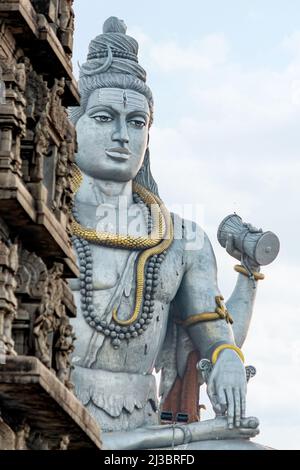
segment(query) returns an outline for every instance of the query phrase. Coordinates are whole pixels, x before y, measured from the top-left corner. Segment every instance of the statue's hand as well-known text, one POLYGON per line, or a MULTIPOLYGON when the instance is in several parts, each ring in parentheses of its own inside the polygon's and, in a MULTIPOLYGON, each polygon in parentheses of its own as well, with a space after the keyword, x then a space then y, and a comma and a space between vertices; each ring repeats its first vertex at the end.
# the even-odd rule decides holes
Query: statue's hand
POLYGON ((260 266, 253 260, 249 257, 244 254, 242 258, 242 253, 237 249, 235 248, 234 239, 232 234, 228 234, 226 244, 226 250, 228 254, 236 259, 246 266, 251 272, 258 271, 260 270, 260 266))
POLYGON ((234 242, 234 238, 232 234, 228 234, 226 244, 226 250, 228 253, 230 255, 236 259, 240 261, 241 259, 241 252, 235 248, 234 242))
POLYGON ((229 429, 232 429, 234 425, 240 428, 241 418, 245 418, 246 404, 246 396, 247 386, 245 369, 243 364, 236 352, 229 349, 225 349, 220 353, 216 363, 213 368, 208 381, 207 392, 210 399, 216 415, 227 415, 228 425, 229 429))

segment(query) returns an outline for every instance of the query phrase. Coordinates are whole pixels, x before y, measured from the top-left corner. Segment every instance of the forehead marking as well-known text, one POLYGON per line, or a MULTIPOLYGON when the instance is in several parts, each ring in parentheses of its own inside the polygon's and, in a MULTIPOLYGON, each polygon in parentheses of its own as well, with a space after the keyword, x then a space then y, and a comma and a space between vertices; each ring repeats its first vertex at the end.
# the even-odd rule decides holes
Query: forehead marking
POLYGON ((124 107, 125 109, 128 100, 126 92, 126 90, 124 90, 123 95, 123 101, 124 107))
POLYGON ((129 91, 124 90, 123 92, 119 89, 113 89, 105 88, 99 90, 98 95, 98 99, 101 104, 104 100, 108 101, 112 104, 120 105, 120 104, 124 106, 124 109, 128 105, 144 110, 145 110, 145 105, 146 99, 143 95, 139 96, 134 92, 129 90, 129 91))

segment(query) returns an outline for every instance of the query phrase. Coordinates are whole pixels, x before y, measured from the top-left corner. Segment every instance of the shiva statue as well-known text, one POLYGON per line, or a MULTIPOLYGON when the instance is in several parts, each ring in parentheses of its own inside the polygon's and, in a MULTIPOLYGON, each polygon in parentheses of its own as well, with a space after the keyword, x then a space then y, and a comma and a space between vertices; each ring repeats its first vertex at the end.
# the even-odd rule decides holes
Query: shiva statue
MULTIPOLYGON (((138 42, 126 34, 126 24, 113 16, 104 22, 103 33, 90 42, 87 60, 80 68, 79 85, 82 105, 69 111, 77 130, 78 148, 73 169, 73 185, 76 195, 72 210, 72 239, 80 270, 80 279, 70 281, 77 307, 77 317, 72 321, 77 339, 73 356, 72 380, 76 395, 100 425, 104 446, 108 449, 141 449, 184 445, 193 450, 198 442, 218 440, 219 444, 227 439, 246 442, 258 433, 258 419, 246 417, 247 371, 241 349, 250 323, 258 280, 262 279, 259 263, 249 256, 244 243, 240 248, 229 225, 239 225, 240 218, 234 215, 219 228, 219 238, 222 243, 226 232, 225 246, 229 254, 241 260, 237 284, 226 305, 218 287, 216 263, 211 243, 202 228, 168 211, 159 195, 158 188, 150 169, 149 134, 153 119, 153 96, 146 82, 146 71, 138 64, 138 42), (216 419, 199 421, 199 387, 205 381, 216 419), (186 416, 185 424, 163 424, 161 418, 167 411, 186 416), (154 371, 161 372, 160 387, 158 393, 154 371)), ((248 224, 241 224, 243 237, 253 234, 259 238, 265 235, 248 224)))

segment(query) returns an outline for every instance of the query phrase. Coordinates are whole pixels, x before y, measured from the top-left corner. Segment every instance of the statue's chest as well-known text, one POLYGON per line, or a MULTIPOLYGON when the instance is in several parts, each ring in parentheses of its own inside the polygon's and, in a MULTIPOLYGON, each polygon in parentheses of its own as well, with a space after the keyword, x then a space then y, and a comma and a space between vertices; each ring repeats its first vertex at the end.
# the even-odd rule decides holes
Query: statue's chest
MULTIPOLYGON (((81 311, 80 304, 80 291, 76 291, 76 302, 79 307, 77 319, 74 320, 74 325, 80 333, 77 343, 76 353, 86 366, 114 370, 123 369, 130 372, 141 373, 152 369, 155 359, 164 339, 168 321, 169 304, 174 298, 179 288, 184 272, 184 258, 180 242, 174 241, 161 263, 157 276, 157 284, 155 294, 150 302, 150 309, 144 311, 144 301, 142 303, 138 320, 139 328, 135 322, 128 330, 128 340, 121 341, 119 349, 114 349, 111 336, 105 337, 102 332, 97 332, 87 324, 81 311), (147 324, 147 328, 139 334, 132 333, 136 325, 137 332, 147 324), (148 310, 152 314, 148 317, 141 321, 147 314, 148 310)), ((118 319, 126 320, 132 317, 137 297, 137 268, 140 252, 124 251, 94 246, 92 250, 93 266, 93 305, 98 316, 105 322, 111 323, 112 309, 116 306, 118 319)), ((145 294, 147 286, 147 262, 144 269, 143 286, 143 294, 145 294)))
POLYGON ((127 251, 118 249, 102 247, 95 245, 91 245, 91 250, 93 267, 92 271, 93 285, 93 289, 97 291, 104 291, 115 287, 121 278, 123 273, 126 268, 130 253, 127 251))
MULTIPOLYGON (((98 232, 116 234, 119 229, 122 234, 128 232, 129 235, 134 237, 147 236, 147 229, 144 216, 140 209, 135 205, 123 216, 118 215, 114 207, 108 205, 102 204, 98 207, 85 204, 79 204, 78 207, 81 223, 88 228, 96 230, 98 232)), ((92 276, 93 282, 93 291, 103 291, 112 289, 116 287, 126 270, 127 264, 132 252, 123 248, 113 247, 106 247, 102 245, 90 244, 90 250, 92 269, 92 274, 90 268, 88 277, 92 276)))
POLYGON ((144 264, 140 262, 140 258, 143 252, 134 252, 120 249, 103 247, 94 245, 91 248, 93 263, 92 277, 93 281, 93 289, 98 295, 105 294, 105 291, 117 288, 121 282, 124 296, 129 299, 135 297, 135 291, 138 285, 138 278, 142 279, 142 286, 145 293, 149 284, 149 277, 156 285, 155 294, 155 298, 167 304, 173 299, 177 291, 183 275, 183 257, 181 251, 176 248, 175 244, 170 248, 160 264, 155 264, 152 270, 153 262, 150 257, 144 264), (138 275, 142 273, 142 277, 138 275))

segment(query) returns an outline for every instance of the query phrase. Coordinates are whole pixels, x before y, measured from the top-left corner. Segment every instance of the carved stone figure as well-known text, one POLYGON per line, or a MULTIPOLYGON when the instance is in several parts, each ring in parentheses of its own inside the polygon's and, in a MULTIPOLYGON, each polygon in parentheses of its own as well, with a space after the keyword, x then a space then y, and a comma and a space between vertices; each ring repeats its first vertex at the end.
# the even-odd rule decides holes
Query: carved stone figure
POLYGON ((15 450, 15 434, 11 428, 6 424, 2 418, 0 418, 0 442, 1 450, 15 450))
POLYGON ((67 435, 63 435, 65 436, 62 436, 60 443, 59 450, 68 450, 68 448, 70 441, 70 437, 67 435))
POLYGON ((49 270, 48 274, 47 287, 49 296, 53 305, 53 309, 58 317, 62 316, 62 311, 61 304, 63 297, 63 280, 62 282, 63 267, 62 263, 54 263, 53 267, 49 270))
POLYGON ((24 92, 26 88, 26 67, 24 63, 18 63, 16 67, 16 77, 17 81, 20 91, 24 92))
POLYGON ((61 100, 64 93, 65 85, 65 79, 63 78, 61 79, 55 79, 54 84, 52 88, 50 93, 50 97, 49 106, 50 106, 49 113, 52 120, 53 125, 55 126, 59 133, 63 135, 67 124, 66 120, 67 116, 66 110, 62 105, 61 100))
POLYGON ((72 8, 73 2, 73 0, 60 0, 60 28, 65 31, 70 30, 73 35, 74 29, 74 13, 72 8))
POLYGON ((30 428, 28 424, 26 423, 25 422, 16 432, 16 437, 15 446, 15 450, 28 450, 27 443, 27 441, 30 435, 30 428))
POLYGON ((48 156, 49 146, 49 130, 47 114, 43 112, 36 126, 34 142, 35 144, 34 158, 33 162, 34 168, 32 179, 35 181, 41 181, 43 178, 44 158, 48 156))
POLYGON ((18 271, 19 262, 18 249, 19 251, 18 243, 10 243, 9 249, 8 260, 9 272, 7 281, 7 285, 8 299, 10 303, 13 307, 7 314, 4 318, 4 335, 7 340, 6 347, 7 345, 7 354, 15 355, 14 346, 14 342, 12 338, 12 327, 13 321, 16 315, 17 303, 15 292, 17 284, 16 277, 17 269, 18 271))
POLYGON ((12 243, 8 241, 4 241, 0 240, 0 355, 15 355, 14 346, 14 342, 12 338, 12 324, 16 314, 17 304, 17 300, 15 296, 15 289, 17 284, 16 279, 16 274, 18 267, 18 247, 17 243, 12 243))
POLYGON ((30 437, 29 444, 30 450, 50 450, 48 439, 42 434, 38 432, 34 432, 30 437))
POLYGON ((2 77, 2 68, 0 64, 0 104, 5 104, 6 90, 5 82, 4 81, 2 77))
POLYGON ((63 265, 60 263, 54 263, 53 267, 48 271, 48 275, 44 287, 44 291, 41 302, 38 308, 33 330, 35 341, 35 346, 36 354, 44 365, 49 368, 51 367, 52 357, 52 345, 49 340, 50 336, 53 332, 57 330, 61 320, 65 314, 64 306, 62 305, 63 293, 63 287, 61 278, 63 271, 63 265))
POLYGON ((25 66, 26 74, 26 79, 27 83, 25 92, 26 102, 26 112, 27 118, 37 121, 43 112, 48 113, 49 103, 49 94, 50 92, 45 81, 43 79, 42 75, 38 75, 33 69, 29 58, 25 57, 24 56, 23 61, 25 66))
POLYGON ((68 164, 68 146, 67 142, 62 142, 61 146, 59 150, 57 165, 56 170, 56 179, 55 194, 53 204, 54 209, 61 209, 67 212, 68 206, 66 199, 66 191, 68 184, 68 180, 67 178, 69 173, 68 164))
POLYGON ((73 389, 73 386, 70 381, 71 354, 74 350, 74 342, 76 338, 73 332, 73 327, 69 323, 68 317, 64 316, 62 320, 61 325, 59 328, 59 337, 55 345, 55 354, 57 375, 58 379, 68 388, 73 389))
POLYGON ((41 303, 38 308, 36 321, 35 319, 34 323, 33 332, 35 340, 35 349, 36 355, 46 367, 51 368, 51 345, 49 342, 49 335, 53 332, 54 326, 54 312, 53 305, 50 299, 47 289, 44 294, 43 299, 41 303))
MULTIPOLYGON (((150 170, 149 132, 153 119, 153 98, 146 81, 146 73, 137 61, 138 43, 127 35, 125 23, 112 16, 104 23, 103 32, 90 43, 87 61, 80 69, 81 108, 72 110, 72 118, 77 130, 78 146, 74 169, 73 186, 76 192, 72 223, 73 241, 80 269, 80 280, 70 282, 78 308, 77 318, 72 320, 77 338, 73 358, 74 370, 72 376, 77 396, 101 425, 104 444, 111 449, 131 449, 161 447, 184 443, 195 449, 197 440, 248 438, 258 434, 258 419, 245 417, 246 377, 241 348, 247 332, 254 302, 257 282, 260 278, 259 265, 254 262, 241 266, 236 288, 226 305, 218 288, 215 257, 208 237, 200 227, 169 213, 159 195, 157 186, 150 170), (208 393, 217 416, 215 420, 199 421, 198 386, 204 382, 199 361, 204 358, 212 362, 212 370, 206 376, 208 393), (160 425, 154 369, 161 371, 160 410, 188 413, 188 425, 160 425)), ((226 246, 228 253, 237 254, 232 237, 226 246)), ((243 246, 238 250, 242 262, 247 260, 243 246)))
POLYGON ((45 283, 46 283, 48 274, 47 268, 45 264, 40 257, 35 254, 23 249, 20 256, 20 265, 17 274, 17 285, 16 294, 26 294, 34 299, 40 299, 43 295, 45 283))
POLYGON ((59 36, 62 44, 67 55, 70 61, 72 55, 73 47, 74 20, 74 12, 72 7, 73 3, 73 0, 60 0, 60 32, 59 36))
POLYGON ((69 216, 69 210, 73 203, 74 194, 72 186, 73 170, 74 153, 76 148, 76 133, 74 127, 68 120, 66 129, 65 138, 62 142, 58 153, 58 157, 56 169, 55 193, 53 203, 53 209, 62 210, 67 217, 69 216))
POLYGON ((3 69, 3 79, 5 86, 5 101, 6 107, 2 109, 1 118, 1 137, 0 141, 1 159, 5 159, 9 158, 10 163, 10 167, 14 173, 21 175, 21 169, 22 163, 20 155, 20 139, 25 136, 26 119, 25 110, 26 102, 23 95, 23 90, 26 82, 24 66, 16 63, 15 59, 11 58, 5 62, 1 60, 1 64, 3 69))
POLYGON ((68 122, 66 134, 66 139, 68 146, 68 152, 70 161, 74 161, 74 157, 75 153, 77 150, 77 145, 76 130, 74 125, 69 121, 68 122))

